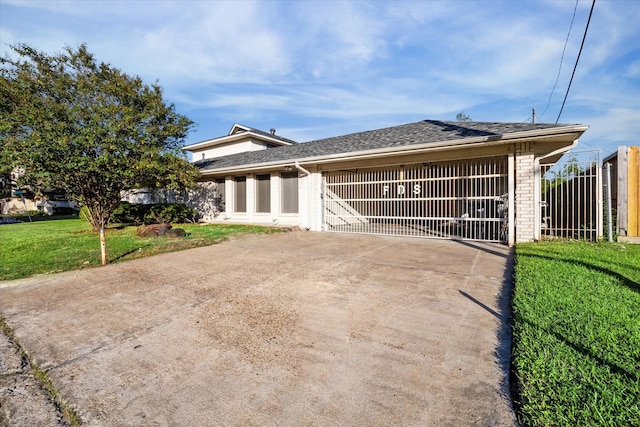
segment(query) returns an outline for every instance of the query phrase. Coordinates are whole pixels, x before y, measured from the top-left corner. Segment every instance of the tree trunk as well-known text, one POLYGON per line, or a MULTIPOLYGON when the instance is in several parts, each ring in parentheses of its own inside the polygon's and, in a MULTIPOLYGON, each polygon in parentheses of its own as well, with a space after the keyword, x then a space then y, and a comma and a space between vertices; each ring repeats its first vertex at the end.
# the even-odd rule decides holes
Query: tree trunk
POLYGON ((101 247, 102 265, 107 265, 106 248, 105 236, 104 227, 100 227, 100 241, 101 247))

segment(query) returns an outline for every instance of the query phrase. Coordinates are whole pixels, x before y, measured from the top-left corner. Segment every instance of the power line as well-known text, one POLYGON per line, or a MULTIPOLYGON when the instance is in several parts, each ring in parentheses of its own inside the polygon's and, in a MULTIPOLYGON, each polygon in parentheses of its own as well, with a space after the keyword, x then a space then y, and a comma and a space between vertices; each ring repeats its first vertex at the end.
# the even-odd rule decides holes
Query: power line
POLYGON ((562 105, 555 123, 557 124, 559 120, 561 115, 568 96, 569 91, 574 77, 577 67, 583 48, 586 39, 587 33, 592 15, 596 0, 593 0, 585 30, 580 48, 572 74, 562 105))
POLYGON ((564 44, 563 51, 561 57, 559 68, 556 80, 554 84, 547 103, 546 107, 543 112, 540 116, 542 118, 548 110, 554 92, 557 86, 561 73, 562 66, 565 53, 566 49, 575 19, 578 3, 579 0, 576 0, 575 4, 572 18, 567 36, 564 44))

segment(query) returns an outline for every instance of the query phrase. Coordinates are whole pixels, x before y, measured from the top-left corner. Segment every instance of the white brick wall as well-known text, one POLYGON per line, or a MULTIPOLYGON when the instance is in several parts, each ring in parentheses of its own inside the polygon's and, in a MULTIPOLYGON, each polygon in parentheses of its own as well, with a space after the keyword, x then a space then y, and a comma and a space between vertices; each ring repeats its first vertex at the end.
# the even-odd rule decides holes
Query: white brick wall
POLYGON ((535 237, 535 188, 534 181, 535 177, 534 168, 535 164, 532 150, 531 143, 522 143, 516 148, 515 165, 515 242, 526 242, 533 241, 535 237))
POLYGON ((312 211, 310 229, 314 231, 321 231, 323 226, 322 221, 323 213, 322 186, 322 172, 312 171, 310 177, 311 179, 310 204, 312 211))

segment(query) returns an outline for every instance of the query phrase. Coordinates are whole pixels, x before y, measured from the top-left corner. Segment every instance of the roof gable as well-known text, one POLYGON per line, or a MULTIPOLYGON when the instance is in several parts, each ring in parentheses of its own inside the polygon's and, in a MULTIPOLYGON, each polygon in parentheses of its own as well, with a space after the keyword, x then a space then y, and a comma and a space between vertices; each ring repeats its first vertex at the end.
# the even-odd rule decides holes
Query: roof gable
POLYGON ((251 129, 250 127, 244 126, 240 124, 236 123, 234 123, 234 124, 227 135, 232 135, 237 133, 250 131, 251 129))
POLYGON ((298 143, 296 141, 276 135, 274 128, 270 133, 236 123, 232 127, 227 135, 202 141, 183 147, 182 150, 195 152, 226 144, 241 142, 251 139, 261 141, 271 146, 286 146, 298 143))

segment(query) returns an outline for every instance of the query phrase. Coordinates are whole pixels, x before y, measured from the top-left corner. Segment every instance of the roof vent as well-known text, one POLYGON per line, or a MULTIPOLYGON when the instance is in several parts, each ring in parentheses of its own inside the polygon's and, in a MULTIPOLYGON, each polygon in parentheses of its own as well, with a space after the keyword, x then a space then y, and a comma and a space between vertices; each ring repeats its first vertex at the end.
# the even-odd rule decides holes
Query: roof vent
POLYGON ((270 131, 271 134, 274 135, 275 135, 276 130, 275 128, 271 128, 270 131))

